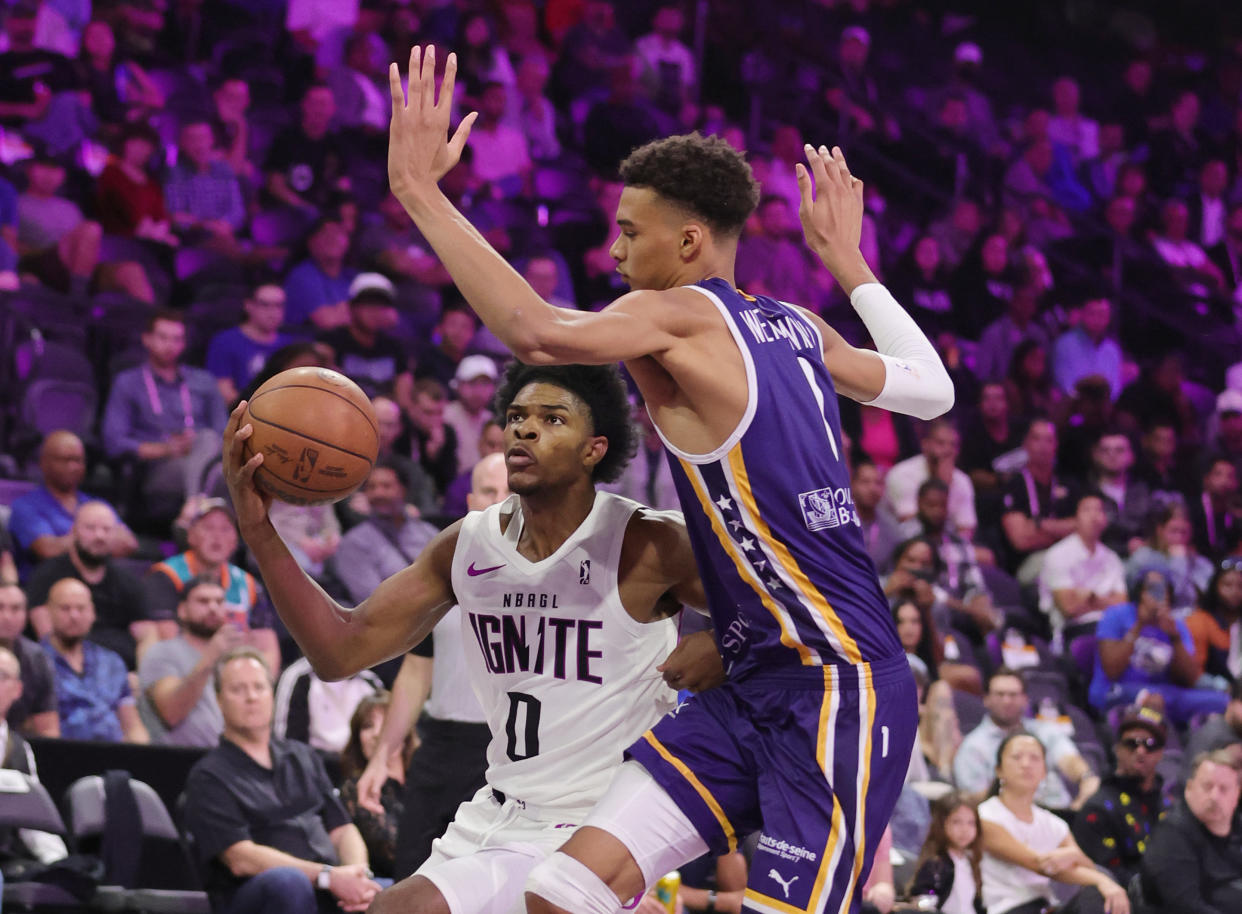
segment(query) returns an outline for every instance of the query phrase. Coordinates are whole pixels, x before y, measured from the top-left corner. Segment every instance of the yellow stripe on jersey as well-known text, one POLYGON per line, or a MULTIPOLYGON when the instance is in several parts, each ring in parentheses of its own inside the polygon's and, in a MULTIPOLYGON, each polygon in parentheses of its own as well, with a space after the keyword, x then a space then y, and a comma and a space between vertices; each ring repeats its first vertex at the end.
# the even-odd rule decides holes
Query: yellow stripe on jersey
POLYGON ((830 630, 844 651, 844 659, 851 664, 858 664, 862 662, 861 652, 856 642, 848 632, 844 624, 824 597, 801 569, 785 544, 774 537, 759 511, 750 486, 740 442, 731 449, 727 458, 736 484, 736 494, 748 510, 755 530, 769 548, 798 588, 803 602, 808 604, 825 619, 830 630))
POLYGON ((733 561, 740 578, 748 583, 777 622, 781 632, 781 644, 798 651, 802 665, 813 665, 816 661, 812 658, 810 649, 794 634, 788 629, 782 616, 782 611, 759 580, 747 560, 724 528, 713 504, 698 479, 696 467, 684 460, 680 460, 684 472, 700 502, 703 512, 708 518, 724 551, 733 561))
MULTIPOLYGON (((866 801, 869 789, 872 749, 872 733, 875 717, 875 693, 871 665, 866 664, 859 668, 860 688, 860 696, 864 696, 867 703, 867 712, 865 721, 860 721, 861 733, 860 771, 855 829, 855 858, 850 886, 851 891, 858 882, 863 867, 866 843, 865 823, 866 801)), ((843 913, 848 911, 848 902, 840 909, 843 913)))
MULTIPOLYGON (((808 911, 821 912, 826 904, 825 892, 830 893, 833 886, 833 877, 839 865, 840 839, 844 833, 843 812, 834 792, 832 799, 832 809, 830 834, 820 860, 820 865, 808 904, 808 911)), ((833 782, 832 762, 826 754, 831 742, 835 754, 835 739, 836 717, 840 705, 839 670, 832 666, 824 666, 825 695, 821 706, 820 723, 817 739, 817 760, 828 784, 833 782)))
POLYGON ((737 839, 735 831, 719 803, 684 762, 674 756, 654 735, 650 730, 643 734, 643 738, 653 747, 662 758, 675 768, 694 789, 709 808, 718 821, 727 839, 729 853, 735 852, 737 845, 737 839))

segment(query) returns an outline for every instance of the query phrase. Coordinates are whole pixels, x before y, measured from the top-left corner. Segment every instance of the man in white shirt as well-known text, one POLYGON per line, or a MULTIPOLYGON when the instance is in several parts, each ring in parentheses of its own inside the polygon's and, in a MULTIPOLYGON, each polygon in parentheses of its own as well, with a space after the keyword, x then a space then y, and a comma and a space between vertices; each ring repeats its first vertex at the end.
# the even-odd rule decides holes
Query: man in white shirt
POLYGON ((887 475, 885 483, 885 503, 899 522, 913 518, 917 512, 917 495, 920 484, 933 476, 941 479, 949 488, 948 510, 949 516, 948 526, 958 535, 967 540, 971 539, 977 526, 973 485, 967 475, 955 465, 960 449, 960 436, 952 422, 942 418, 928 423, 920 442, 922 454, 906 459, 893 466, 887 475))
POLYGON ((1055 724, 1028 717, 1028 698, 1023 680, 1017 671, 1001 666, 989 679, 983 702, 987 713, 979 725, 964 737, 953 761, 953 778, 958 789, 977 799, 984 798, 995 775, 998 749, 1007 735, 1023 730, 1036 736, 1046 749, 1048 773, 1035 795, 1036 802, 1049 809, 1078 809, 1100 787, 1100 779, 1091 770, 1068 735, 1055 724), (1077 797, 1071 796, 1066 781, 1077 786, 1077 797))
POLYGON ((1103 497, 1098 492, 1081 495, 1077 503, 1075 531, 1048 549, 1039 577, 1040 607, 1050 618, 1056 644, 1064 645, 1082 635, 1092 634, 1106 607, 1127 601, 1124 566, 1119 556, 1099 541, 1108 523, 1103 497))

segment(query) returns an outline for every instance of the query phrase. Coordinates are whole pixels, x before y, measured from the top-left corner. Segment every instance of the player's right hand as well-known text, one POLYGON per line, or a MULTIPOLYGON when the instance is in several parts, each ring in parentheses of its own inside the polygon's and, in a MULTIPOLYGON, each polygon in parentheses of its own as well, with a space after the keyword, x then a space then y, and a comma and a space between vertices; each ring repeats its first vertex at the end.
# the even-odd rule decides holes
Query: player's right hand
POLYGON ((226 482, 239 527, 243 537, 266 522, 272 498, 257 488, 254 482, 254 474, 263 461, 263 453, 257 453, 246 459, 244 453, 244 443, 253 433, 253 427, 248 421, 247 401, 243 401, 232 411, 223 434, 223 468, 226 482))
POLYGON ((722 684, 726 678, 722 660, 711 633, 705 631, 694 633, 683 638, 657 670, 663 674, 664 681, 675 690, 687 689, 696 693, 722 684))
POLYGON ((389 776, 387 760, 385 754, 382 749, 377 749, 359 779, 357 790, 359 806, 377 815, 384 816, 384 811, 381 801, 381 791, 389 776))

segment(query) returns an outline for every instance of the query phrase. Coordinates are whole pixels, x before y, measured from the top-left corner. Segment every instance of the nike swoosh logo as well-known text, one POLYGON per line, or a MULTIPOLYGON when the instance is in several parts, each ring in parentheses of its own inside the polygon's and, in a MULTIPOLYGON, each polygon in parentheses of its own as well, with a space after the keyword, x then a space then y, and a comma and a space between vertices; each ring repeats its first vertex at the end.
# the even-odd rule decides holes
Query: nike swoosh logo
POLYGON ((478 576, 492 572, 504 567, 506 563, 486 568, 476 568, 472 561, 467 570, 468 576, 478 576))

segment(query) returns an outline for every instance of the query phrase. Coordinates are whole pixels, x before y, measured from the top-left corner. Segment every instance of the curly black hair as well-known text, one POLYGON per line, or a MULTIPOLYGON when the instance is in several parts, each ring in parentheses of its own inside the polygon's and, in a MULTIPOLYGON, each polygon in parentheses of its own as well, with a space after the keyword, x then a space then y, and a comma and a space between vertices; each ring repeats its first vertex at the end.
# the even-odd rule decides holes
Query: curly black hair
POLYGON ((684 207, 695 216, 703 220, 714 233, 733 238, 739 236, 747 220, 758 204, 760 189, 743 155, 718 136, 705 137, 696 132, 656 140, 634 150, 620 165, 620 176, 627 186, 651 188, 661 196, 684 207))
POLYGON ((507 368, 494 398, 492 408, 502 428, 507 410, 520 391, 530 383, 547 383, 569 391, 585 403, 589 410, 594 434, 607 438, 608 446, 606 454, 594 468, 592 478, 594 482, 609 483, 619 478, 635 452, 638 440, 637 431, 632 421, 626 386, 617 367, 613 365, 588 366, 575 364, 569 365, 534 366, 514 361, 507 368))

